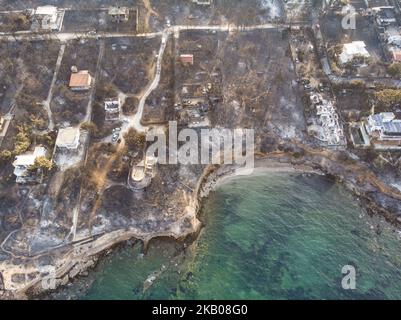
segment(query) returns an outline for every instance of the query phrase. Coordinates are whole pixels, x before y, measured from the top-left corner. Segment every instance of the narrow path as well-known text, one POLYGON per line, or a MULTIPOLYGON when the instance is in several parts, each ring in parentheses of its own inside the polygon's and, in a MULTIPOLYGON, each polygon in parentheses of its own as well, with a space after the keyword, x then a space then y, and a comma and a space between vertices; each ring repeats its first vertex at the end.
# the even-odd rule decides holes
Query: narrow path
POLYGON ((145 104, 147 99, 153 91, 158 87, 160 80, 161 76, 162 62, 164 53, 169 35, 169 32, 163 33, 161 45, 158 55, 156 67, 156 74, 154 79, 140 99, 137 112, 133 117, 128 118, 130 124, 127 129, 127 130, 132 127, 139 132, 143 132, 147 131, 147 127, 142 126, 141 121, 143 114, 145 104))
POLYGON ((147 11, 145 17, 145 23, 144 21, 145 30, 148 30, 149 28, 149 24, 150 16, 153 15, 157 17, 159 17, 159 15, 151 6, 150 0, 142 0, 145 8, 147 11))
POLYGON ((97 61, 96 70, 94 76, 93 78, 92 76, 92 82, 91 86, 92 86, 87 107, 87 111, 85 117, 83 121, 87 122, 91 121, 92 117, 94 99, 96 88, 96 83, 97 79, 100 75, 101 63, 104 55, 105 49, 105 42, 103 39, 100 43, 99 49, 99 53, 97 61))
POLYGON ((20 231, 21 229, 22 228, 11 231, 0 245, 0 249, 7 254, 11 255, 14 258, 19 258, 21 257, 17 256, 12 252, 4 248, 4 246, 11 236, 15 233, 20 231))
POLYGON ((54 89, 54 88, 60 68, 61 64, 64 54, 66 46, 65 44, 62 44, 60 48, 54 72, 53 77, 48 94, 47 98, 44 102, 43 105, 47 113, 49 121, 48 130, 51 131, 54 129, 54 122, 52 112, 50 106, 51 101, 53 97, 54 89))
MULTIPOLYGON (((88 122, 92 120, 93 107, 94 99, 96 88, 96 79, 100 76, 101 62, 102 62, 105 50, 105 42, 103 39, 100 44, 98 57, 97 62, 96 69, 92 85, 92 90, 89 98, 86 115, 83 122, 88 122)), ((81 205, 82 187, 81 185, 78 202, 76 206, 73 210, 72 226, 71 231, 67 238, 71 235, 74 242, 76 239, 76 234, 81 205)), ((87 158, 88 147, 86 151, 85 162, 87 158)))

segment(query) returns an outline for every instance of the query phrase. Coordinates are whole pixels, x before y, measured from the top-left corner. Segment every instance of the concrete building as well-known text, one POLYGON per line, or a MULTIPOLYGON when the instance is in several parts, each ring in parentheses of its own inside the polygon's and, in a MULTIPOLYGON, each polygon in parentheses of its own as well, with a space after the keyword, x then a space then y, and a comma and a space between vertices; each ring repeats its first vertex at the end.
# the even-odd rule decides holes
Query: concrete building
POLYGON ((316 113, 318 121, 313 128, 314 134, 316 138, 327 143, 330 146, 341 146, 346 144, 343 128, 339 120, 339 117, 334 106, 332 102, 327 100, 323 98, 321 94, 317 93, 310 93, 310 99, 311 103, 316 109, 316 113))
POLYGON ((390 35, 387 39, 387 44, 391 46, 400 47, 401 47, 401 35, 399 34, 393 34, 395 35, 390 35))
POLYGON ((382 141, 387 140, 394 140, 401 141, 401 119, 395 119, 395 116, 393 112, 384 112, 379 114, 370 115, 367 120, 367 124, 365 125, 367 132, 371 137, 382 141))
POLYGON ((377 22, 379 26, 387 26, 392 24, 396 24, 397 21, 396 18, 395 8, 391 6, 383 6, 381 7, 376 7, 372 8, 372 12, 374 12, 375 13, 377 22))
POLYGON ((70 88, 75 91, 82 91, 89 90, 91 87, 92 80, 91 76, 87 70, 81 70, 83 71, 73 72, 71 75, 69 85, 70 88))
POLYGON ((147 174, 151 176, 153 178, 155 174, 155 168, 157 164, 157 158, 152 156, 146 156, 145 161, 145 165, 147 174))
POLYGON ((378 29, 379 35, 379 39, 384 42, 391 46, 400 46, 401 44, 401 39, 400 30, 398 26, 392 25, 391 26, 383 27, 379 27, 378 29))
POLYGON ((128 179, 128 186, 133 190, 140 190, 145 188, 149 186, 156 173, 157 158, 150 156, 146 156, 144 160, 140 161, 137 165, 133 166, 130 172, 128 179))
POLYGON ((43 147, 35 147, 34 152, 29 152, 15 157, 13 164, 14 168, 14 172, 13 172, 16 177, 16 183, 25 183, 36 179, 36 175, 28 169, 33 165, 34 165, 37 158, 46 156, 46 149, 43 147))
POLYGON ((372 146, 376 149, 382 150, 401 149, 401 120, 395 118, 394 112, 383 112, 383 113, 371 115, 368 117, 366 121, 362 122, 359 127, 359 134, 363 141, 363 147, 372 146))
POLYGON ((391 57, 393 62, 401 62, 401 50, 395 48, 391 50, 391 57))
POLYGON ((56 141, 56 147, 62 149, 76 150, 79 146, 80 133, 80 129, 79 128, 67 127, 69 128, 59 129, 58 135, 56 141))
POLYGON ((113 98, 109 99, 106 99, 104 103, 105 111, 105 120, 108 121, 113 121, 118 120, 120 119, 121 105, 121 100, 118 98, 113 98))
POLYGON ((400 29, 396 26, 387 26, 389 27, 378 28, 379 30, 379 38, 384 44, 385 52, 389 59, 394 62, 400 62, 401 58, 400 56, 401 48, 401 36, 400 29))
POLYGON ((212 4, 213 0, 192 0, 192 2, 198 5, 205 6, 210 6, 212 4))
POLYGON ((78 126, 79 127, 68 127, 59 129, 58 134, 56 140, 55 147, 53 151, 53 162, 57 165, 60 170, 65 170, 74 166, 84 161, 86 153, 88 147, 89 135, 89 131, 82 129, 78 126))
POLYGON ((141 182, 145 177, 145 165, 143 159, 142 161, 132 168, 131 175, 131 179, 135 182, 141 182))
POLYGON ((125 7, 121 7, 117 6, 118 7, 109 7, 108 12, 109 16, 115 21, 117 22, 121 22, 121 21, 125 22, 129 20, 129 8, 125 7))
POLYGON ((56 6, 46 5, 46 6, 42 6, 38 7, 37 8, 34 12, 34 18, 35 20, 38 24, 40 29, 47 30, 59 31, 61 29, 63 17, 64 16, 63 12, 59 12, 56 6))
POLYGON ((345 64, 353 60, 353 59, 358 57, 369 58, 370 56, 369 52, 367 51, 365 43, 362 41, 354 41, 350 43, 348 43, 343 45, 343 50, 339 57, 340 62, 341 64, 345 64))
POLYGON ((1 146, 3 141, 8 131, 8 129, 13 118, 13 115, 9 113, 2 116, 0 116, 0 148, 1 146))

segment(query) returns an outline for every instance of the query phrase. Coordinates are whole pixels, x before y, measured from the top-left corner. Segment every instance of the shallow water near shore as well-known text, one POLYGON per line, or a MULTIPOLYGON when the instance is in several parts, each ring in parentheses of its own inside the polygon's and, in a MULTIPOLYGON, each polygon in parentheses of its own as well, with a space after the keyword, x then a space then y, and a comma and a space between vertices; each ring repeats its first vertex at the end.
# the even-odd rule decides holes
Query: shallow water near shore
POLYGON ((265 173, 257 176, 228 179, 214 191, 204 203, 201 216, 205 226, 196 242, 184 249, 174 241, 162 239, 152 242, 146 255, 142 255, 140 245, 124 246, 102 260, 96 269, 84 280, 77 281, 58 298, 99 299, 375 299, 401 299, 401 241, 395 229, 378 217, 368 217, 360 207, 357 201, 346 189, 322 176, 290 173, 265 173), (356 290, 344 290, 340 284, 343 276, 341 272, 343 265, 353 265, 356 270, 356 290))

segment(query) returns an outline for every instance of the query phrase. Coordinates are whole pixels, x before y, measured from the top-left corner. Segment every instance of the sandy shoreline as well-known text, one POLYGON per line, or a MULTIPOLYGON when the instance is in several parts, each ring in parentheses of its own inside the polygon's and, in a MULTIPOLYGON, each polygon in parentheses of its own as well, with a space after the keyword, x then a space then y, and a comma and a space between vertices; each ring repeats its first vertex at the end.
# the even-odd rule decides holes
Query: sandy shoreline
POLYGON ((255 177, 263 175, 270 173, 284 173, 313 174, 324 175, 324 173, 311 167, 307 166, 296 166, 289 164, 277 162, 266 160, 265 161, 261 160, 255 166, 252 173, 247 175, 243 175, 233 172, 230 174, 225 174, 218 178, 216 182, 215 187, 217 187, 230 182, 234 180, 239 180, 242 178, 255 177))

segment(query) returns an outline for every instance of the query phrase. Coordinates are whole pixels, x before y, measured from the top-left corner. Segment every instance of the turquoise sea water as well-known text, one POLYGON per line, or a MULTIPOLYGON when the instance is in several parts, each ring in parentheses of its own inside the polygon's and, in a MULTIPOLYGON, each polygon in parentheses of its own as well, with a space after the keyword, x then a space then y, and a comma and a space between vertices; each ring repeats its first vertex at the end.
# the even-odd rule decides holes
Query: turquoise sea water
POLYGON ((125 246, 103 260, 86 280, 86 288, 75 283, 69 291, 69 296, 82 299, 372 299, 401 298, 401 241, 397 232, 378 217, 368 217, 355 200, 343 187, 321 176, 277 173, 267 173, 262 175, 229 180, 222 185, 205 201, 202 216, 205 226, 197 240, 185 248, 171 240, 161 239, 152 243, 146 255, 142 255, 140 245, 125 246), (356 290, 344 290, 341 286, 342 275, 341 270, 344 265, 353 265, 356 270, 356 290))

